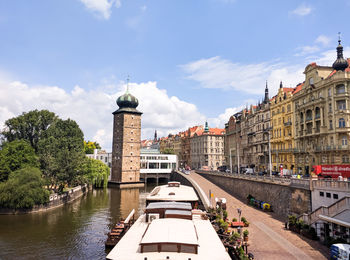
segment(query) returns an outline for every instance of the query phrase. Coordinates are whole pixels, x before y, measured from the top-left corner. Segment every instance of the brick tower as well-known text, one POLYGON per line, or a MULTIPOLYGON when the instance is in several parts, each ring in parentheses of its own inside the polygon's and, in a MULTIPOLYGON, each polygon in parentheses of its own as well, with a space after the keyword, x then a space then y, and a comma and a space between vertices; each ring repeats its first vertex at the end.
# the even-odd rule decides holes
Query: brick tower
POLYGON ((141 125, 141 112, 136 109, 138 105, 138 101, 134 96, 129 93, 129 88, 127 87, 126 93, 118 98, 117 103, 120 108, 113 113, 114 117, 113 130, 112 162, 112 172, 110 184, 116 184, 125 187, 131 187, 144 186, 143 182, 140 182, 140 147, 141 125))

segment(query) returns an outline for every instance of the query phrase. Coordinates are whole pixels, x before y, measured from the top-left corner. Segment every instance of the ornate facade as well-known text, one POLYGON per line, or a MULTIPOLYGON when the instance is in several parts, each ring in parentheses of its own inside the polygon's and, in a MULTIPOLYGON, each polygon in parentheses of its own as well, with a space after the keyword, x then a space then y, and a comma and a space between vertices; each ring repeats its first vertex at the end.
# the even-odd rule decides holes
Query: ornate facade
POLYGON ((315 63, 309 64, 305 69, 305 82, 301 89, 297 94, 293 96, 293 103, 295 110, 295 140, 296 144, 295 155, 298 171, 304 174, 310 174, 313 165, 326 164, 340 164, 349 163, 350 150, 349 148, 350 126, 350 69, 348 65, 348 61, 343 58, 343 49, 339 39, 339 44, 337 48, 337 58, 332 67, 320 66, 315 63))

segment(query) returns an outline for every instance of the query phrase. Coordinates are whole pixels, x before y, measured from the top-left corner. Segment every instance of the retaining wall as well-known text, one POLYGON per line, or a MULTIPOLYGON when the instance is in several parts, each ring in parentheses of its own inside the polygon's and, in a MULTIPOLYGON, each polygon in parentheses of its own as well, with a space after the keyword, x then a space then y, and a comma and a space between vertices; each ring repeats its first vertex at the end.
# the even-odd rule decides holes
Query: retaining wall
POLYGON ((62 206, 67 203, 69 203, 73 201, 87 193, 91 186, 90 186, 87 184, 75 187, 68 191, 60 195, 56 194, 51 194, 49 199, 50 199, 49 203, 42 205, 35 205, 33 208, 29 209, 12 209, 0 208, 0 214, 25 214, 30 213, 41 212, 53 209, 62 206))
POLYGON ((299 215, 311 211, 311 191, 308 189, 296 187, 290 184, 282 184, 267 182, 251 179, 225 175, 222 174, 198 171, 197 173, 204 177, 224 190, 233 196, 247 203, 247 198, 249 194, 256 198, 256 199, 264 201, 272 205, 274 211, 280 218, 286 218, 290 214, 294 214, 299 215))

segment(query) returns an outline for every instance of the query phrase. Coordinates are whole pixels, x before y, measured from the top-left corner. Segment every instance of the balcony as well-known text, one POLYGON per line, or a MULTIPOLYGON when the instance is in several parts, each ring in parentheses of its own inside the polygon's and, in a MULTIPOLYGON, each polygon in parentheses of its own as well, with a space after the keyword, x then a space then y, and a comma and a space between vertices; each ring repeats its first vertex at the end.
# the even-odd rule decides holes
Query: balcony
POLYGON ((292 122, 288 121, 289 122, 285 122, 284 125, 285 126, 291 126, 292 124, 292 122))
POLYGON ((315 150, 316 152, 329 151, 340 151, 349 150, 350 148, 350 146, 348 145, 332 145, 328 146, 316 146, 315 150))
POLYGON ((312 117, 306 117, 306 121, 311 121, 312 119, 312 117))

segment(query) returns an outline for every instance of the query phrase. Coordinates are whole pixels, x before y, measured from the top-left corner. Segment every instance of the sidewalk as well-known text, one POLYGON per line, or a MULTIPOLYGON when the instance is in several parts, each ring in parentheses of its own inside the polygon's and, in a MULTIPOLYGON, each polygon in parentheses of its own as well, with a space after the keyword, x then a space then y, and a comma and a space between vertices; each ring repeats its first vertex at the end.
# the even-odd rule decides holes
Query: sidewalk
POLYGON ((229 220, 234 217, 238 219, 237 209, 240 208, 242 210, 242 214, 250 223, 248 228, 249 232, 249 246, 248 250, 253 253, 256 259, 274 259, 278 260, 285 259, 300 259, 304 260, 309 259, 327 259, 329 250, 318 242, 308 239, 284 229, 284 223, 271 217, 272 216, 267 213, 249 206, 230 195, 220 188, 194 172, 191 172, 190 176, 203 190, 208 195, 210 189, 214 197, 223 197, 227 199, 227 208, 229 220))

